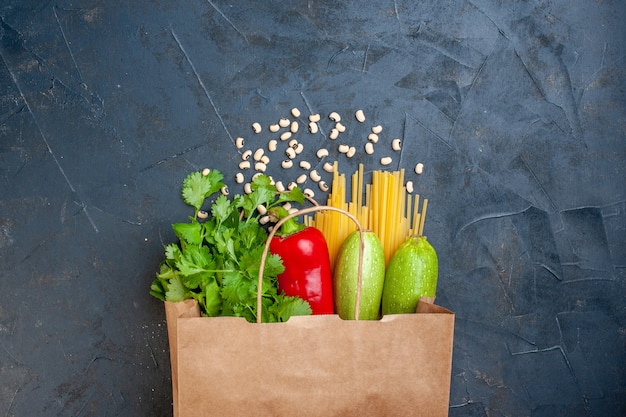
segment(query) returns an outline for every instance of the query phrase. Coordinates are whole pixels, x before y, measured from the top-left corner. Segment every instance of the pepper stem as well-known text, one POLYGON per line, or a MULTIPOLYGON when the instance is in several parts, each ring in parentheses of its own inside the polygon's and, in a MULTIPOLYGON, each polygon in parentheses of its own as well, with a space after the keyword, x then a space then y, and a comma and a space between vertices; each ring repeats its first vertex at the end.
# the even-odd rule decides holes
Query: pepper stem
MULTIPOLYGON (((283 237, 291 235, 300 231, 304 229, 305 225, 298 222, 297 217, 292 217, 284 222, 276 232, 277 235, 283 237)), ((276 223, 290 214, 284 207, 272 207, 268 212, 271 220, 276 223)))

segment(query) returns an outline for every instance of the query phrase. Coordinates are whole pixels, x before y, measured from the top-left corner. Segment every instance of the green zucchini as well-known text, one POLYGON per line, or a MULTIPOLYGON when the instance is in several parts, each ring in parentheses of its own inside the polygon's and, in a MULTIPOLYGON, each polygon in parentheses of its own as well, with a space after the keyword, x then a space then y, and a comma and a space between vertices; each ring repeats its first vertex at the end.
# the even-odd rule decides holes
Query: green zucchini
MULTIPOLYGON (((346 238, 339 250, 336 258, 333 279, 333 289, 335 304, 335 312, 344 320, 355 320, 356 295, 357 290, 360 237, 359 232, 355 231, 346 238)), ((376 320, 379 315, 385 275, 385 260, 382 245, 376 234, 371 231, 363 231, 364 247, 362 270, 362 283, 360 297, 359 320, 376 320)))
POLYGON ((435 297, 436 293, 438 277, 438 260, 437 253, 425 236, 411 236, 393 254, 387 266, 382 298, 382 314, 392 314, 415 313, 420 297, 435 297))

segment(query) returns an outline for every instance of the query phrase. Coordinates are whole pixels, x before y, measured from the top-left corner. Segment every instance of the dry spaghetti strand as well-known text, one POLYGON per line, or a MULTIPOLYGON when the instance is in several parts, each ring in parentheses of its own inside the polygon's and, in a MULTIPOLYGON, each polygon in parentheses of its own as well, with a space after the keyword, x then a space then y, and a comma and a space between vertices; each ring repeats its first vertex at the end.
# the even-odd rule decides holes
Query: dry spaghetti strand
MULTIPOLYGON (((346 189, 347 181, 345 174, 339 174, 337 161, 335 163, 331 191, 326 205, 347 211, 357 218, 360 224, 377 234, 383 245, 386 261, 388 261, 396 250, 409 236, 423 233, 428 200, 424 198, 420 213, 420 195, 411 196, 406 190, 404 183, 404 170, 390 172, 378 170, 372 171, 370 183, 365 183, 363 164, 359 164, 358 170, 354 172, 350 179, 350 201, 346 200, 348 196, 346 189)), ((332 267, 339 249, 346 237, 356 229, 353 223, 339 213, 331 211, 318 211, 313 218, 305 217, 305 224, 316 227, 321 230, 327 240, 332 267)))

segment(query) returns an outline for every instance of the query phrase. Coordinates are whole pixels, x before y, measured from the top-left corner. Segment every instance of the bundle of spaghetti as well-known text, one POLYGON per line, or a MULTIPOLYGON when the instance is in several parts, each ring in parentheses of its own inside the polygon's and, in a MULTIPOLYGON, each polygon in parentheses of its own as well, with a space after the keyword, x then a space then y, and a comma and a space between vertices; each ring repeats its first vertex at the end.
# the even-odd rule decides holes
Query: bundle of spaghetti
MULTIPOLYGON (((421 234, 423 230, 427 200, 425 198, 421 214, 418 212, 419 204, 419 195, 413 196, 407 192, 404 183, 404 169, 390 172, 377 170, 372 172, 371 184, 364 184, 364 173, 362 163, 351 178, 350 202, 346 201, 346 175, 338 173, 338 166, 336 161, 331 190, 327 200, 327 205, 346 210, 356 217, 362 226, 376 233, 381 241, 387 263, 396 250, 409 236, 421 234)), ((348 217, 333 211, 321 211, 315 213, 314 217, 305 217, 304 222, 309 226, 313 226, 321 230, 327 240, 332 268, 337 253, 342 243, 349 234, 356 230, 356 226, 348 217)))

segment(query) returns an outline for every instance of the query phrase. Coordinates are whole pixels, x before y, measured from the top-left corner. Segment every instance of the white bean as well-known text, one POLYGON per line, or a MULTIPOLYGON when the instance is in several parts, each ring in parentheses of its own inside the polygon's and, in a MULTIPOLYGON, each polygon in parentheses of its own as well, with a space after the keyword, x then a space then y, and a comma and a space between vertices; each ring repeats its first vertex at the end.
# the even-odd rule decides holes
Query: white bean
POLYGON ((422 174, 423 172, 424 167, 423 163, 417 163, 415 167, 415 173, 418 174, 422 174))
POLYGON ((318 126, 316 122, 310 122, 309 125, 309 132, 312 134, 316 134, 318 131, 318 126))
POLYGON ((296 178, 296 183, 298 184, 302 184, 306 182, 307 178, 308 178, 306 174, 302 174, 296 178))
POLYGON ((253 159, 256 161, 260 161, 262 156, 264 155, 264 151, 262 148, 258 148, 255 152, 253 156, 253 159))
POLYGON ((297 118, 300 117, 301 113, 299 109, 296 107, 295 107, 291 109, 291 113, 293 117, 297 118))
POLYGON ((385 166, 391 164, 392 162, 392 158, 390 157, 382 157, 380 160, 380 164, 385 166))
POLYGON ((339 136, 339 132, 336 128, 332 128, 329 135, 329 139, 335 140, 339 136))
POLYGON ((278 123, 280 127, 286 127, 290 125, 290 120, 286 118, 281 118, 278 123))
POLYGON ((328 184, 324 181, 320 181, 318 184, 321 191, 325 192, 329 190, 329 188, 328 184))
POLYGON ((305 188, 303 191, 303 193, 304 195, 309 197, 310 198, 314 198, 314 192, 309 188, 305 188))
POLYGON ((282 168, 287 169, 291 168, 293 165, 293 161, 290 159, 285 159, 287 160, 283 160, 281 164, 282 168))
POLYGON ((197 217, 201 219, 205 219, 208 218, 208 212, 207 212, 203 210, 199 210, 197 214, 197 217))
POLYGON ((259 213, 259 214, 263 215, 267 214, 267 209, 264 205, 260 204, 256 208, 259 213))
POLYGON ((268 166, 264 163, 262 162, 258 162, 256 163, 255 164, 255 169, 256 171, 265 172, 267 167, 268 166))
POLYGON ((268 142, 268 149, 271 153, 272 152, 276 151, 277 147, 277 140, 273 139, 268 142))
POLYGON ((309 170, 311 168, 311 164, 307 161, 300 161, 299 165, 302 169, 309 170))
POLYGON ((346 154, 349 150, 350 149, 349 145, 345 144, 340 144, 338 147, 338 151, 341 153, 346 154))
POLYGON ((243 152, 241 156, 242 160, 248 160, 252 154, 252 150, 247 150, 243 152))
POLYGON ((252 177, 252 181, 256 180, 260 175, 264 175, 263 174, 262 172, 259 172, 255 173, 252 177))
POLYGON ((277 124, 272 124, 269 126, 269 130, 274 133, 279 131, 280 130, 280 126, 277 124))
POLYGON ((356 147, 352 146, 348 149, 346 155, 348 158, 352 158, 355 155, 356 151, 356 147))
POLYGON ((366 119, 363 110, 360 109, 356 111, 355 116, 358 122, 363 123, 366 119))
POLYGON ((259 219, 259 223, 262 225, 268 224, 270 220, 270 216, 266 215, 264 215, 259 219))
POLYGON ((406 186, 406 191, 409 193, 413 193, 414 189, 413 182, 411 181, 407 181, 406 186))
POLYGON ((365 152, 370 155, 374 153, 374 147, 372 142, 367 142, 365 145, 365 152))
POLYGON ((263 155, 261 158, 260 162, 261 162, 267 165, 268 163, 269 165, 270 159, 267 155, 263 155))
POLYGON ((318 182, 321 180, 321 177, 317 170, 312 170, 309 175, 309 176, 313 181, 318 182))
MULTIPOLYGON (((287 187, 290 191, 294 189, 298 185, 293 181, 289 183, 287 187)), ((289 210, 287 207, 286 210, 289 210)), ((291 205, 288 206, 291 207, 291 205)))
POLYGON ((379 137, 378 135, 374 133, 370 133, 368 136, 368 140, 373 143, 377 143, 379 139, 379 137))
POLYGON ((297 133, 299 129, 299 123, 297 121, 293 121, 290 126, 290 129, 291 133, 297 133))
POLYGON ((378 134, 382 132, 383 129, 381 125, 376 125, 371 128, 372 133, 378 134))
POLYGON ((289 159, 294 159, 296 156, 296 152, 293 148, 289 147, 285 150, 285 153, 289 159))
POLYGON ((204 168, 202 172, 202 176, 208 176, 211 170, 208 168, 204 168))
MULTIPOLYGON (((282 207, 283 209, 289 211, 292 207, 291 203, 287 202, 282 205, 282 207)), ((289 187, 290 191, 292 189, 296 186, 297 186, 294 181, 289 184, 290 188, 289 187)))
POLYGON ((287 132, 283 132, 280 136, 280 139, 283 140, 283 141, 288 139, 291 138, 292 134, 290 131, 285 131, 287 132))
POLYGON ((334 172, 334 164, 330 162, 326 162, 323 166, 324 171, 331 173, 334 172))
POLYGON ((252 192, 251 184, 250 183, 246 183, 245 185, 244 183, 244 192, 247 194, 251 194, 252 192))
POLYGON ((297 139, 293 139, 288 142, 288 146, 295 149, 295 147, 296 147, 298 143, 297 139))
POLYGON ((392 140, 392 149, 396 151, 400 151, 401 149, 401 140, 397 138, 392 140))
POLYGON ((309 121, 312 122, 316 123, 320 121, 321 120, 321 116, 320 115, 316 113, 317 114, 311 114, 309 117, 309 121))
POLYGON ((297 212, 298 210, 298 208, 294 208, 296 207, 292 208, 289 210, 288 211, 289 214, 293 214, 297 212))
POLYGON ((328 156, 329 154, 328 150, 324 148, 322 148, 318 150, 316 154, 319 159, 321 159, 328 156))
POLYGON ((238 166, 239 166, 239 168, 243 170, 248 169, 252 166, 251 165, 250 161, 244 160, 246 161, 241 161, 238 166))
POLYGON ((303 152, 304 148, 304 145, 302 143, 298 143, 295 149, 295 153, 299 155, 299 154, 303 152))
POLYGON ((221 191, 222 194, 227 196, 228 194, 229 196, 229 191, 228 186, 223 186, 220 191, 221 191))
POLYGON ((345 132, 346 128, 342 123, 338 122, 335 124, 335 128, 338 132, 342 133, 345 132))
POLYGON ((253 131, 257 134, 261 132, 262 130, 262 128, 260 124, 261 123, 255 122, 252 125, 252 127, 253 131))
POLYGON ((275 183, 276 188, 278 192, 283 192, 285 191, 285 187, 281 180, 275 183))
POLYGON ((237 137, 235 142, 237 149, 240 149, 244 147, 244 145, 245 139, 242 137, 237 137))
POLYGON ((239 184, 243 183, 244 181, 244 175, 241 173, 237 173, 235 176, 235 181, 239 184))
POLYGON ((341 120, 341 116, 336 112, 331 112, 329 115, 329 119, 335 122, 339 122, 341 120))

